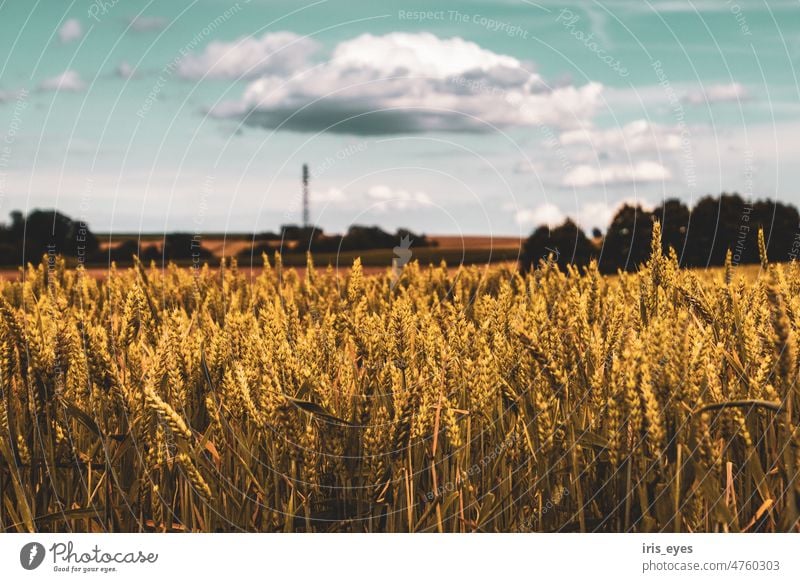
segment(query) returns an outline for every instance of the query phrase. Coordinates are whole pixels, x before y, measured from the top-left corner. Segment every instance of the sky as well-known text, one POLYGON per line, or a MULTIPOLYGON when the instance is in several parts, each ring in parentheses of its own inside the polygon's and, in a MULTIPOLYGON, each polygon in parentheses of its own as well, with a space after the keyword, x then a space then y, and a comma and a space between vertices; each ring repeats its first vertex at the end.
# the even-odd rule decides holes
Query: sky
POLYGON ((591 1, 465 0, 445 2, 334 0, 173 0, 165 2, 138 0, 0 0, 0 217, 16 209, 55 208, 101 232, 248 232, 270 230, 302 220, 301 167, 310 165, 311 220, 327 232, 340 232, 355 223, 439 234, 526 235, 539 224, 556 225, 569 216, 586 229, 604 228, 621 204, 635 202, 650 208, 673 196, 690 204, 705 195, 733 192, 800 205, 800 86, 795 66, 800 58, 800 0, 617 0, 591 1))

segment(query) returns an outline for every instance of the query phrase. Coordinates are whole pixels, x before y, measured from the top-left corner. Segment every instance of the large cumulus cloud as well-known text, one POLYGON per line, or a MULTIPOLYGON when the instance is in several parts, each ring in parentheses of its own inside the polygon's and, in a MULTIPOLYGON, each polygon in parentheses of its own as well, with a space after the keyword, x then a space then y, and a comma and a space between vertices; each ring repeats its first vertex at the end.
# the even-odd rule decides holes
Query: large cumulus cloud
POLYGON ((222 103, 210 110, 213 116, 240 119, 248 125, 308 132, 324 131, 367 135, 423 132, 427 131, 490 132, 497 128, 551 125, 566 128, 583 126, 590 120, 599 104, 602 86, 596 82, 580 86, 551 86, 527 65, 513 57, 492 52, 461 38, 442 39, 432 34, 395 32, 381 36, 365 34, 338 44, 328 59, 319 58, 319 47, 292 33, 274 33, 258 39, 247 39, 228 44, 214 43, 203 54, 190 56, 181 68, 184 76, 197 77, 207 75, 230 79, 260 75, 247 85, 240 98, 222 103))

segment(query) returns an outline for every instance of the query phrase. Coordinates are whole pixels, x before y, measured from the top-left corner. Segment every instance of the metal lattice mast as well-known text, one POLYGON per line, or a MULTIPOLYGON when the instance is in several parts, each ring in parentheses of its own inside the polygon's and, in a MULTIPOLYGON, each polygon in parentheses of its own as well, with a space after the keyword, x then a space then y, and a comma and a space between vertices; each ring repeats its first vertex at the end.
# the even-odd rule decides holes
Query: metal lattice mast
POLYGON ((303 164, 302 171, 303 202, 303 226, 307 229, 310 225, 309 191, 309 173, 307 164, 303 164))

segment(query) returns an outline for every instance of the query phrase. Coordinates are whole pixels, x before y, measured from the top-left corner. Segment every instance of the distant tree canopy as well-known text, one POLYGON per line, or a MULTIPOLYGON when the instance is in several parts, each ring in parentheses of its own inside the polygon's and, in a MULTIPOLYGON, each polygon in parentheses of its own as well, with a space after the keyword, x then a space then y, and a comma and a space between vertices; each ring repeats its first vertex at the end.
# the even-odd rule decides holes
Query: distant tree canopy
POLYGON ((206 260, 213 257, 213 253, 201 246, 201 237, 186 233, 167 233, 158 244, 141 247, 137 240, 129 239, 110 249, 102 258, 118 262, 129 262, 135 254, 144 262, 153 261, 157 262, 166 261, 190 261, 206 260))
POLYGON ((596 258, 598 254, 596 249, 583 232, 575 223, 568 219, 562 225, 552 229, 542 225, 524 242, 521 253, 522 261, 521 267, 524 273, 536 266, 542 260, 551 261, 563 269, 567 264, 587 265, 592 258, 596 258))
POLYGON ((560 265, 566 261, 582 267, 596 257, 601 271, 609 273, 635 270, 648 259, 653 221, 658 219, 662 226, 662 244, 664 252, 674 248, 682 267, 703 267, 723 264, 728 250, 732 253, 733 262, 737 264, 750 264, 759 262, 757 235, 760 227, 764 230, 768 256, 771 261, 782 262, 796 258, 800 249, 800 214, 794 206, 770 200, 747 201, 737 194, 723 194, 719 197, 703 196, 691 210, 680 200, 670 199, 651 211, 645 211, 639 206, 623 205, 613 218, 604 237, 589 241, 578 227, 570 220, 552 231, 540 226, 524 243, 520 267, 524 272, 547 255, 546 249, 558 247, 560 265))
POLYGON ((38 262, 44 254, 60 255, 87 260, 94 257, 100 247, 98 241, 85 222, 74 220, 56 211, 35 209, 25 217, 20 211, 15 211, 10 214, 11 221, 9 225, 0 225, 0 263, 7 265, 20 264, 24 261, 38 262))
MULTIPOLYGON (((653 221, 658 219, 662 226, 662 242, 664 253, 673 248, 682 267, 700 267, 722 265, 729 249, 735 264, 757 263, 759 259, 757 238, 759 227, 764 230, 768 256, 771 261, 782 262, 797 258, 800 253, 800 214, 795 206, 770 200, 749 201, 736 194, 723 194, 717 197, 704 196, 691 209, 678 199, 669 199, 651 211, 626 204, 617 211, 604 235, 596 230, 589 239, 581 228, 569 219, 556 228, 538 227, 523 244, 519 267, 526 272, 548 257, 562 268, 568 264, 584 266, 596 258, 601 272, 634 271, 648 259, 653 221)), ((54 210, 35 209, 25 216, 19 211, 11 212, 9 224, 0 224, 0 265, 18 265, 28 261, 37 262, 46 254, 76 258, 80 261, 130 260, 135 253, 145 260, 191 260, 211 258, 212 253, 200 245, 195 236, 187 233, 166 234, 161 244, 141 249, 137 241, 129 240, 106 252, 100 252, 98 239, 85 222, 74 220, 54 210)), ((241 259, 276 250, 286 253, 330 253, 394 248, 407 236, 415 248, 435 246, 437 242, 404 229, 391 234, 376 226, 352 225, 344 235, 328 235, 318 228, 285 225, 278 234, 264 233, 253 235, 254 247, 242 252, 241 259)))
POLYGON ((429 239, 423 234, 417 234, 405 229, 399 229, 394 235, 376 226, 352 225, 344 235, 329 235, 314 227, 301 227, 293 225, 286 225, 281 228, 281 234, 263 233, 256 236, 254 246, 241 252, 240 259, 247 260, 264 252, 268 253, 278 250, 283 253, 304 253, 308 251, 315 253, 332 253, 381 249, 391 249, 398 245, 403 237, 408 237, 415 248, 436 246, 436 242, 429 239))
POLYGON ((165 235, 161 249, 161 254, 165 260, 169 260, 206 259, 211 257, 212 253, 207 249, 201 246, 200 242, 200 238, 188 233, 171 233, 165 235))
POLYGON ((652 215, 646 212, 639 206, 631 206, 626 204, 617 212, 608 228, 605 236, 601 241, 601 247, 598 254, 601 270, 615 273, 617 269, 632 270, 647 259, 649 252, 652 229, 652 215))

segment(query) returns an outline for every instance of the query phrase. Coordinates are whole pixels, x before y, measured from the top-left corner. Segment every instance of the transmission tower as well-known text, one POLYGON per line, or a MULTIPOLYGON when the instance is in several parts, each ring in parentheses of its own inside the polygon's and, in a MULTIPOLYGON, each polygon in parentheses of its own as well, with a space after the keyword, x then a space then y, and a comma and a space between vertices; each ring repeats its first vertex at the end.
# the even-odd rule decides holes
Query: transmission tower
POLYGON ((308 228, 310 225, 309 191, 309 173, 307 164, 303 164, 302 169, 303 206, 303 224, 304 228, 308 228))

